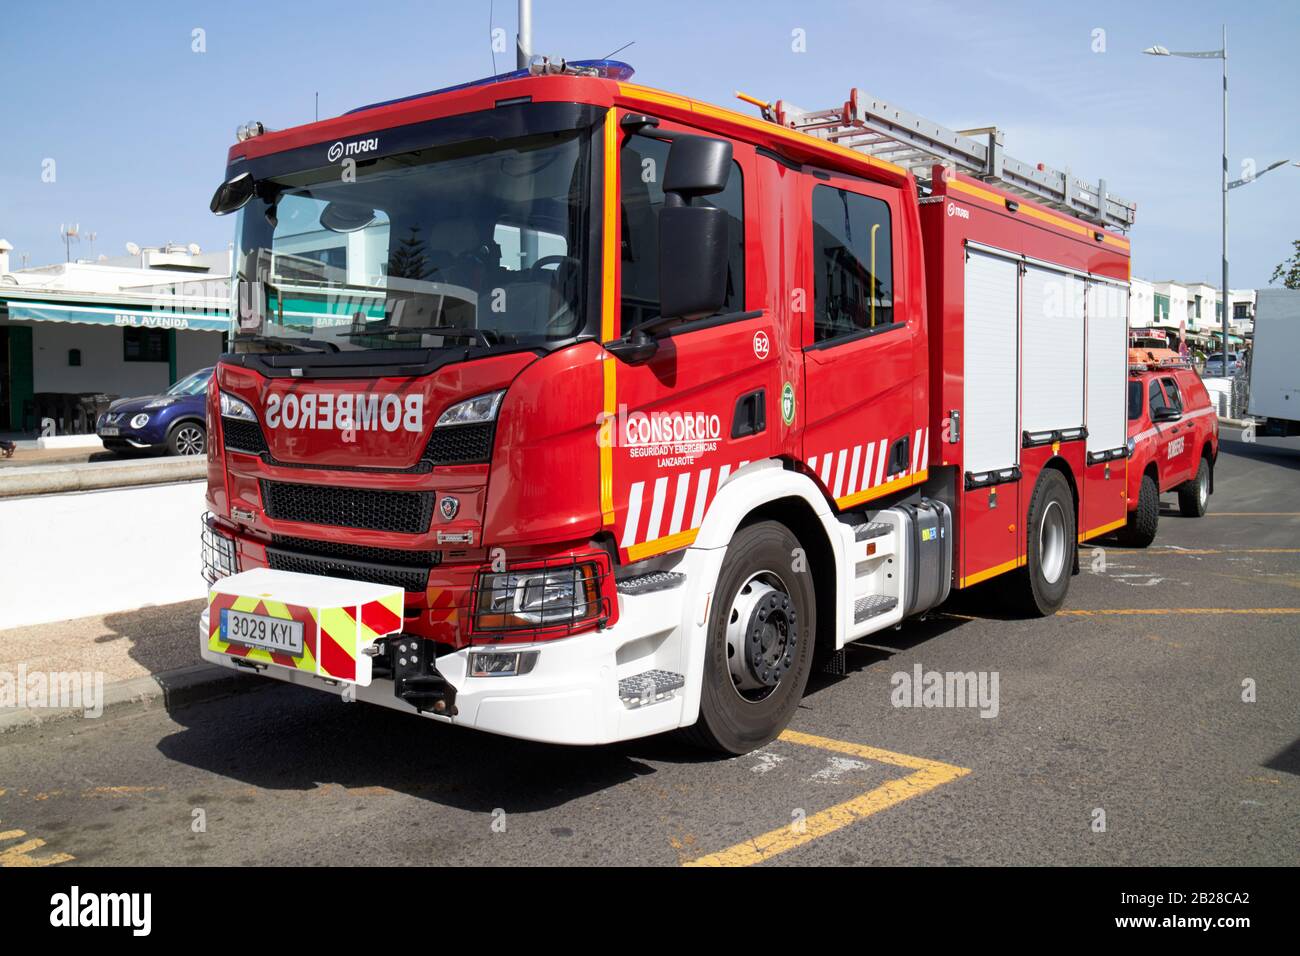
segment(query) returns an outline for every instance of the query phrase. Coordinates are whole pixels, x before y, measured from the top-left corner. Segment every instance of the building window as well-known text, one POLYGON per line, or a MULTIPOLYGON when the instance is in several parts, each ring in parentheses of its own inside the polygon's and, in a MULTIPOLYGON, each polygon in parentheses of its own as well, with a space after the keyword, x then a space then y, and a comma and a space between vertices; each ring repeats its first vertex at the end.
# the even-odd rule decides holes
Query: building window
POLYGON ((1249 318, 1247 302, 1239 302, 1233 304, 1233 318, 1236 320, 1245 320, 1249 318))
POLYGON ((170 362, 170 339, 167 330, 160 329, 127 327, 123 329, 124 362, 170 362))
POLYGON ((1170 296, 1156 293, 1154 296, 1154 320, 1156 324, 1164 324, 1168 322, 1170 307, 1170 296))
MULTIPOLYGON (((664 201, 662 178, 666 169, 670 144, 647 136, 633 135, 626 141, 621 154, 621 251, 622 273, 621 327, 623 331, 660 314, 658 238, 658 217, 664 201)), ((744 226, 742 170, 734 160, 731 172, 723 192, 693 200, 693 204, 723 209, 728 215, 728 272, 726 297, 720 311, 724 314, 744 311, 744 226)))
POLYGON ((882 200, 827 186, 814 188, 812 201, 815 302, 814 341, 822 341, 893 324, 891 224, 889 206, 882 200))

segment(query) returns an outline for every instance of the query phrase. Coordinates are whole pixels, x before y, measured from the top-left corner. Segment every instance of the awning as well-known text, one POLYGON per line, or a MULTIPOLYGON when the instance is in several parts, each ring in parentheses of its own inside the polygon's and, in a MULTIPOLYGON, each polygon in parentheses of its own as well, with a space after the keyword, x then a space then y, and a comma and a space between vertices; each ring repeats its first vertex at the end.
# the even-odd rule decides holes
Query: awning
POLYGON ((11 300, 8 304, 8 316, 11 321, 49 321, 123 327, 152 328, 182 331, 200 331, 225 332, 229 330, 229 319, 226 313, 196 312, 150 309, 138 309, 45 303, 21 303, 11 300))

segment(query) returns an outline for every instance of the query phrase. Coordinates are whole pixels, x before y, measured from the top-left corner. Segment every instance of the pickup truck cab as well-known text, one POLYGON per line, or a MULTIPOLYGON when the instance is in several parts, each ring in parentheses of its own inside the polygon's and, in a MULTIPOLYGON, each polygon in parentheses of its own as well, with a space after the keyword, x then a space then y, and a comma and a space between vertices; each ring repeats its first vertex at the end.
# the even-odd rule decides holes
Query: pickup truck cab
POLYGON ((1204 516, 1213 487, 1213 472, 1218 450, 1218 420, 1207 391, 1194 369, 1171 350, 1129 349, 1127 516, 1128 520, 1121 537, 1129 544, 1145 547, 1154 539, 1158 527, 1160 494, 1177 491, 1181 514, 1188 517, 1204 516))

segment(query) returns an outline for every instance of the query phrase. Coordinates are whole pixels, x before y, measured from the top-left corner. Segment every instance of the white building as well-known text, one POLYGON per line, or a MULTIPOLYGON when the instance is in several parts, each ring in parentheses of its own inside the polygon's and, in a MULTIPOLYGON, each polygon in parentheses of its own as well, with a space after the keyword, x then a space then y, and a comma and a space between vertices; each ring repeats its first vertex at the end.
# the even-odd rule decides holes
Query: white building
POLYGON ((0 239, 0 430, 32 432, 42 416, 56 418, 64 432, 72 427, 72 416, 48 412, 68 407, 79 396, 94 394, 121 396, 156 394, 187 374, 216 363, 229 325, 230 253, 203 253, 196 247, 171 246, 134 250, 130 256, 10 270, 10 245, 0 239))
POLYGON ((1150 328, 1155 324, 1154 301, 1154 288, 1151 282, 1132 276, 1130 283, 1129 322, 1130 328, 1150 328))

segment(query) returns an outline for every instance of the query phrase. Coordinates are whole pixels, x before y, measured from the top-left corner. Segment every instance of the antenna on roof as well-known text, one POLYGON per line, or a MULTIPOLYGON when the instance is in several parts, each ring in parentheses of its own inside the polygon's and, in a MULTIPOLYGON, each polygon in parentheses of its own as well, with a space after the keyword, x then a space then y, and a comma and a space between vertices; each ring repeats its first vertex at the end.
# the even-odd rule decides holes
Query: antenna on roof
POLYGON ((517 57, 516 68, 522 70, 527 69, 532 52, 532 13, 531 0, 519 0, 518 7, 517 57))

